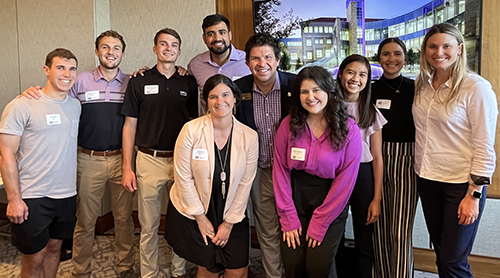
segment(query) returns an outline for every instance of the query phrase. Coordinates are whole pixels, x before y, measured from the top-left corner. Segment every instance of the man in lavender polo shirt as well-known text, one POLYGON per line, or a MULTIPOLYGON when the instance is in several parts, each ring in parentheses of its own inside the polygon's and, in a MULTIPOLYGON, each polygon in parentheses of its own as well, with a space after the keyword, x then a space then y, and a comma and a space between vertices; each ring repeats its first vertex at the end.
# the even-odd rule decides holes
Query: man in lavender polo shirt
MULTIPOLYGON (((121 114, 121 108, 129 79, 129 75, 124 73, 118 68, 125 53, 125 43, 122 36, 116 32, 111 30, 104 32, 97 37, 95 43, 95 54, 99 59, 100 65, 92 71, 80 73, 70 91, 71 96, 78 99, 82 105, 82 110, 78 135, 78 147, 79 145, 77 176, 77 219, 73 241, 73 277, 91 277, 92 271, 91 264, 96 221, 101 212, 101 201, 107 184, 110 189, 115 231, 115 242, 117 254, 117 269, 121 277, 135 277, 133 267, 135 262, 134 235, 134 226, 132 215, 133 193, 127 191, 121 184, 122 172, 122 157, 121 153, 122 131, 124 118, 121 114)), ((29 94, 38 99, 30 87, 24 95, 29 94)))
POLYGON ((231 44, 232 35, 230 29, 230 25, 229 21, 225 16, 218 14, 213 14, 204 18, 202 26, 203 32, 203 40, 209 50, 199 54, 192 59, 188 65, 188 72, 195 77, 199 88, 201 105, 199 105, 200 109, 200 115, 205 114, 205 104, 201 95, 202 90, 205 83, 208 78, 216 74, 223 74, 234 80, 247 75, 251 73, 245 62, 245 52, 237 49, 231 44))

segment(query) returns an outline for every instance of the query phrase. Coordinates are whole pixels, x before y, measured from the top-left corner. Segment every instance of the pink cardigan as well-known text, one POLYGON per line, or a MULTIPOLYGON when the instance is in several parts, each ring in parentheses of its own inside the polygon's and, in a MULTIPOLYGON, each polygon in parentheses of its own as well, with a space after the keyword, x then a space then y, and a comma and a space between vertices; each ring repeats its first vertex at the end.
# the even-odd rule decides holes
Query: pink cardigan
MULTIPOLYGON (((183 215, 190 219, 194 219, 194 215, 206 214, 210 201, 214 168, 214 149, 213 126, 210 116, 206 115, 186 123, 182 129, 177 139, 174 152, 174 183, 170 192, 170 196, 173 206, 183 215)), ((224 212, 224 220, 230 223, 237 223, 244 219, 251 186, 256 174, 258 155, 258 137, 255 131, 239 122, 233 116, 233 133, 232 133, 229 186, 224 212)))

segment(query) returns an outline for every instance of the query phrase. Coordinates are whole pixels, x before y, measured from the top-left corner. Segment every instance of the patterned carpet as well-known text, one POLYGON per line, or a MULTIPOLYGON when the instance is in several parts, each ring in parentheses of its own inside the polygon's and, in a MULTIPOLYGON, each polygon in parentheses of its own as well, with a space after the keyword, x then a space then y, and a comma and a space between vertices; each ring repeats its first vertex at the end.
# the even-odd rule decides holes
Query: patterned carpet
MULTIPOLYGON (((92 278, 109 278, 120 277, 115 268, 114 245, 113 231, 111 230, 109 235, 104 235, 96 236, 94 243, 94 256, 92 261, 93 271, 92 278)), ((8 233, 8 225, 2 225, 0 228, 0 278, 15 278, 19 277, 21 262, 21 255, 10 242, 10 236, 8 233)), ((170 262, 172 254, 171 248, 167 244, 163 237, 160 237, 159 251, 160 273, 159 278, 171 278, 170 267, 170 262)), ((255 278, 265 278, 265 274, 262 266, 260 249, 251 249, 251 262, 250 268, 255 278)), ((72 266, 71 261, 67 261, 60 264, 57 277, 60 278, 70 278, 72 266)), ((135 238, 136 256, 136 264, 134 269, 137 273, 139 269, 139 254, 138 250, 139 232, 137 229, 135 238)), ((196 267, 193 263, 188 263, 186 276, 192 278, 196 277, 196 267)), ((415 278, 437 278, 437 274, 415 271, 415 278)))
MULTIPOLYGON (((96 236, 94 243, 94 254, 92 262, 93 271, 92 278, 109 278, 120 277, 115 267, 114 246, 114 238, 111 230, 109 235, 104 235, 96 236)), ((22 257, 15 247, 11 244, 8 232, 8 225, 3 225, 0 229, 0 278, 15 278, 19 277, 22 257)), ((160 274, 159 278, 168 278, 172 277, 170 271, 172 251, 162 236, 160 236, 159 251, 160 274)), ((256 277, 265 277, 260 259, 260 250, 252 249, 251 254, 251 268, 256 277)), ((60 264, 57 276, 59 278, 67 278, 71 277, 71 273, 72 265, 70 260, 60 264)), ((135 238, 136 256, 136 264, 134 268, 136 274, 139 270, 139 254, 138 250, 139 232, 137 229, 135 238)), ((186 268, 188 277, 196 277, 197 266, 188 262, 186 268)))

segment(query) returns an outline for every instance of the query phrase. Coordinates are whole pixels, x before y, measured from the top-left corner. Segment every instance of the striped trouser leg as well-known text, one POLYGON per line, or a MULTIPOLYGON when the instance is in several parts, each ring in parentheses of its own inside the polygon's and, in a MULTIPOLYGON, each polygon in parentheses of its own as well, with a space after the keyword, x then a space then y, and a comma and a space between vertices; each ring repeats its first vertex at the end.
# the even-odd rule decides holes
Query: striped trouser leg
POLYGON ((381 206, 382 210, 381 215, 375 226, 374 241, 375 262, 374 277, 379 278, 413 278, 413 251, 412 234, 414 221, 418 199, 418 195, 416 185, 416 176, 413 169, 414 155, 414 143, 383 142, 384 169, 384 182, 381 206))

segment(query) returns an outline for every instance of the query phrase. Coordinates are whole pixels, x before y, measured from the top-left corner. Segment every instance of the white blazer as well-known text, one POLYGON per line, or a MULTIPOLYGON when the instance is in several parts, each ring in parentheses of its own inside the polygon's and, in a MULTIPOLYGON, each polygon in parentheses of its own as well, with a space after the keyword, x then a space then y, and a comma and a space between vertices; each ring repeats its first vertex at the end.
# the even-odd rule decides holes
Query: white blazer
MULTIPOLYGON (((177 139, 174 151, 174 183, 170 192, 170 198, 173 205, 180 213, 190 219, 194 219, 194 215, 206 214, 211 196, 215 154, 214 145, 213 126, 210 115, 206 115, 193 120, 184 125, 177 139)), ((256 174, 259 149, 257 132, 239 122, 233 117, 233 129, 231 143, 229 188, 227 193, 223 219, 229 223, 238 223, 244 218, 251 187, 256 174)))

